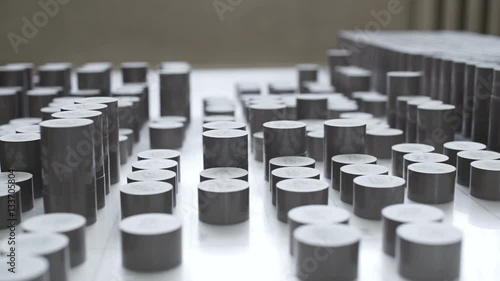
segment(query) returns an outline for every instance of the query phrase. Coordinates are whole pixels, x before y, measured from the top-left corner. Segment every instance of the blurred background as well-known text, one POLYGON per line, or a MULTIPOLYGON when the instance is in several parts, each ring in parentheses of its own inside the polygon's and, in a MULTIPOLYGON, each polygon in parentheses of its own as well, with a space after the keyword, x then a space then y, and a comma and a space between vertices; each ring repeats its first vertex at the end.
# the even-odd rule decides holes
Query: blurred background
POLYGON ((336 46, 336 34, 343 29, 397 30, 414 29, 452 29, 476 31, 481 33, 500 34, 500 18, 492 16, 500 14, 500 1, 496 0, 276 0, 153 0, 142 1, 122 0, 88 0, 84 1, 68 0, 35 0, 31 1, 3 0, 0 4, 0 63, 27 61, 37 64, 59 61, 70 61, 77 65, 89 61, 109 61, 115 64, 124 61, 148 61, 153 66, 162 61, 177 60, 187 60, 195 67, 287 66, 305 62, 325 63, 325 50, 336 46))

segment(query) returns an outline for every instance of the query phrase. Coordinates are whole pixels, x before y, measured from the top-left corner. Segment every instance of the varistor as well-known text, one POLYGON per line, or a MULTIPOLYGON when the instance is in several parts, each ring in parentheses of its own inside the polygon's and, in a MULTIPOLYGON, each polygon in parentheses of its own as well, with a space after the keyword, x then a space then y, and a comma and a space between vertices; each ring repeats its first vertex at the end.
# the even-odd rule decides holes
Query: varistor
POLYGON ((182 123, 174 122, 162 122, 160 123, 153 123, 149 125, 150 141, 150 145, 151 149, 174 149, 181 148, 183 143, 184 137, 184 126, 182 123))
POLYGON ((271 121, 263 124, 264 142, 264 151, 265 179, 269 181, 269 161, 273 158, 283 156, 302 156, 306 154, 307 147, 306 146, 306 123, 295 121, 271 121))
POLYGON ((327 101, 327 96, 322 94, 306 95, 303 94, 296 97, 297 100, 296 105, 296 111, 297 119, 327 119, 328 112, 327 101))
POLYGON ((0 137, 0 164, 2 168, 2 171, 8 171, 10 170, 27 172, 32 174, 33 178, 34 197, 38 198, 42 197, 42 155, 40 145, 40 134, 36 133, 21 133, 17 134, 8 134, 0 137))
POLYGON ((242 168, 248 170, 248 136, 247 132, 239 130, 214 130, 210 131, 203 132, 203 149, 204 169, 216 167, 233 167, 242 168))
POLYGON ((471 163, 470 188, 470 192, 471 196, 485 200, 500 201, 500 188, 498 184, 500 181, 500 160, 483 160, 481 161, 476 161, 471 163))
POLYGON ((174 187, 170 183, 153 181, 143 181, 141 182, 134 182, 123 185, 120 189, 121 215, 122 219, 139 214, 152 213, 160 213, 173 214, 174 187))
POLYGON ((190 122, 190 78, 191 66, 185 62, 168 62, 168 63, 163 64, 159 74, 160 78, 160 115, 178 115, 185 116, 190 122))
POLYGON ((397 97, 402 96, 411 96, 420 95, 421 91, 420 87, 421 85, 421 79, 422 75, 418 72, 387 72, 387 85, 388 107, 387 116, 388 124, 392 127, 396 127, 397 114, 396 109, 397 97))
POLYGON ((434 146, 437 152, 442 153, 444 143, 453 141, 455 136, 455 128, 458 124, 458 120, 454 115, 456 106, 443 104, 444 105, 432 105, 424 104, 417 107, 417 138, 418 142, 434 146))
POLYGON ((331 162, 330 160, 333 156, 341 154, 362 154, 365 150, 366 123, 364 121, 351 119, 335 119, 331 120, 325 121, 324 126, 324 176, 328 179, 332 179, 331 170, 331 162))
POLYGON ((366 131, 366 153, 374 156, 381 159, 391 159, 391 150, 394 145, 399 144, 404 142, 404 131, 397 129, 389 129, 374 129, 366 131))

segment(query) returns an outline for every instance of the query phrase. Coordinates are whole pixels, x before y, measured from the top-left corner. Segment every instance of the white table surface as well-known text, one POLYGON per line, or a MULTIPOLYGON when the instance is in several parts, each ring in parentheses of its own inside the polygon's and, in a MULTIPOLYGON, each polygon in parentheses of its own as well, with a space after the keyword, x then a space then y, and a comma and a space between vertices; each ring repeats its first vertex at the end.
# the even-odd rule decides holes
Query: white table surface
MULTIPOLYGON (((249 165, 250 197, 250 218, 248 222, 232 226, 213 226, 198 222, 197 209, 197 186, 202 165, 202 96, 228 96, 235 100, 234 83, 238 81, 256 81, 265 86, 268 81, 284 80, 295 81, 296 77, 294 69, 270 69, 242 69, 194 70, 191 75, 192 123, 187 131, 184 145, 181 151, 182 173, 178 203, 174 214, 183 220, 183 262, 181 266, 168 271, 150 274, 130 272, 121 267, 120 235, 118 226, 120 219, 119 185, 124 183, 138 152, 149 149, 147 126, 143 129, 140 143, 134 146, 134 154, 122 168, 120 184, 114 185, 107 199, 106 207, 98 212, 98 222, 87 228, 87 261, 82 265, 71 270, 70 281, 111 281, 186 280, 297 280, 294 275, 294 263, 288 252, 288 226, 277 220, 275 208, 271 204, 268 183, 263 180, 263 164, 252 160, 249 165)), ((469 197, 468 188, 457 186, 454 203, 436 206, 446 213, 445 223, 451 223, 463 231, 464 236, 461 280, 476 281, 500 281, 500 202, 490 202, 469 197)), ((385 255, 381 248, 381 222, 365 220, 352 216, 350 224, 360 230, 363 235, 360 252, 359 267, 359 280, 376 281, 405 280, 398 276, 394 259, 385 255)), ((159 116, 158 83, 157 74, 151 73, 148 78, 151 85, 151 110, 153 117, 159 116)), ((340 202, 338 192, 330 189, 330 205, 352 210, 351 206, 340 202)), ((33 210, 23 214, 24 219, 43 213, 42 199, 38 199, 33 210)), ((120 76, 115 72, 113 78, 114 86, 119 86, 120 76)), ((5 238, 8 232, 4 230, 0 232, 0 238, 5 238)), ((327 77, 323 70, 320 79, 326 81, 327 77)), ((316 168, 323 172, 322 163, 318 163, 316 168)), ((244 120, 239 109, 238 120, 244 120)), ((389 161, 381 161, 385 165, 390 165, 389 161)))

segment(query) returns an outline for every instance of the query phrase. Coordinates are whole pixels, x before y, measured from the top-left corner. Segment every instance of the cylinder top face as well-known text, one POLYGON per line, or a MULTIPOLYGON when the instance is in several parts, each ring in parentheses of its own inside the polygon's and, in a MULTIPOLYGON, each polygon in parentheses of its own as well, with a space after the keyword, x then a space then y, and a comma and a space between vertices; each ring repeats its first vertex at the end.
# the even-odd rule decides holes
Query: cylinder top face
POLYGON ((440 163, 445 162, 449 160, 449 157, 445 155, 437 153, 416 152, 412 153, 410 153, 403 156, 404 159, 412 162, 425 163, 440 163))
POLYGON ((132 167, 140 170, 157 169, 169 169, 174 167, 177 166, 177 162, 173 160, 168 159, 164 159, 156 158, 158 159, 154 159, 140 160, 133 163, 132 162, 132 167))
POLYGON ((126 128, 120 128, 119 130, 119 134, 122 135, 129 136, 133 134, 134 133, 132 129, 126 128))
POLYGON ((58 94, 58 90, 55 88, 48 88, 42 87, 44 88, 35 88, 31 90, 28 90, 27 93, 28 96, 51 96, 56 95, 58 94))
POLYGON ((411 171, 419 173, 430 174, 443 174, 452 173, 456 171, 455 167, 451 165, 440 163, 415 163, 417 164, 412 164, 408 166, 408 170, 411 171))
POLYGON ((206 178, 221 179, 240 178, 248 175, 248 172, 245 170, 240 168, 230 167, 217 167, 215 168, 211 168, 203 170, 200 174, 201 176, 206 178))
POLYGON ((366 126, 366 122, 356 119, 331 119, 333 120, 328 120, 324 122, 324 125, 330 127, 357 127, 366 126))
POLYGON ((478 160, 480 161, 475 161, 471 163, 471 166, 478 169, 490 171, 495 172, 500 172, 500 160, 478 160))
POLYGON ((50 213, 36 216, 29 219, 22 223, 22 229, 29 232, 44 233, 64 233, 76 230, 85 227, 86 223, 86 219, 82 216, 77 214, 69 213, 50 213))
POLYGON ((12 188, 16 194, 18 192, 20 191, 20 187, 17 185, 13 185, 13 188, 11 185, 1 184, 0 185, 0 196, 3 197, 8 196, 6 195, 12 194, 12 190, 11 192, 12 188))
POLYGON ((177 62, 165 62, 161 64, 161 68, 160 73, 163 74, 185 74, 190 72, 191 68, 190 64, 186 62, 182 62, 181 61, 177 62))
POLYGON ((1 172, 0 175, 0 183, 4 183, 9 181, 9 179, 14 179, 16 183, 17 182, 23 182, 32 179, 33 177, 31 173, 19 171, 15 171, 12 173, 8 172, 1 172), (9 176, 10 174, 10 178, 9 176))
POLYGON ((172 122, 176 122, 185 123, 187 122, 187 118, 183 116, 162 116, 159 118, 154 120, 153 122, 165 122, 163 121, 172 122))
POLYGON ((17 125, 30 125, 39 124, 42 120, 41 118, 31 117, 24 117, 20 118, 11 119, 8 124, 17 125))
POLYGON ((353 175, 367 175, 380 174, 387 173, 389 172, 388 168, 385 167, 380 165, 374 164, 355 164, 351 165, 348 165, 341 167, 341 172, 346 173, 353 175))
POLYGON ((125 108, 132 107, 133 105, 133 101, 132 101, 128 99, 126 99, 118 98, 118 102, 117 104, 119 108, 125 108))
POLYGON ((327 50, 327 55, 330 56, 348 56, 352 55, 352 52, 346 49, 331 49, 327 50))
POLYGON ((214 130, 225 129, 232 129, 245 128, 246 124, 241 122, 231 121, 216 121, 218 122, 213 122, 205 123, 202 128, 214 130))
POLYGON ((143 151, 138 153, 138 157, 141 158, 171 158, 180 157, 180 152, 175 150, 167 149, 152 149, 154 150, 149 150, 143 151))
POLYGON ((439 105, 444 103, 442 101, 427 99, 425 97, 421 97, 423 98, 413 99, 408 101, 407 104, 409 106, 413 106, 417 107, 417 106, 426 104, 433 105, 439 105))
MULTIPOLYGON (((47 255, 56 252, 60 251, 65 248, 69 245, 69 240, 66 236, 62 234, 52 233, 24 233, 17 236, 16 239, 16 248, 18 256, 23 256, 23 252, 26 256, 26 254, 37 255, 47 255)), ((7 242, 7 240, 3 239, 1 244, 1 248, 4 252, 11 247, 7 242)))
POLYGON ((119 141, 120 143, 124 143, 125 142, 129 140, 127 139, 129 139, 127 135, 119 135, 119 141))
POLYGON ((367 176, 362 176, 358 177, 353 180, 354 184, 355 184, 366 187, 375 188, 394 188, 402 186, 404 186, 406 182, 405 180, 399 177, 392 176, 388 175, 365 175, 367 176))
POLYGON ((148 63, 146 62, 123 62, 119 65, 124 68, 146 68, 148 67, 148 63))
POLYGON ((359 242, 361 238, 360 232, 355 228, 345 225, 337 224, 339 225, 305 225, 300 227, 295 230, 293 236, 299 242, 310 246, 323 247, 338 247, 347 246, 359 242))
POLYGON ((367 131, 367 135, 378 136, 398 136, 403 135, 404 132, 403 131, 399 129, 389 128, 375 128, 377 129, 372 129, 367 131))
POLYGON ((301 167, 305 166, 314 165, 315 164, 315 160, 311 158, 302 156, 283 156, 279 157, 273 158, 269 161, 270 164, 283 167, 301 167))
POLYGON ((273 121, 267 122, 263 124, 264 128, 275 129, 295 129, 304 128, 306 127, 306 123, 297 121, 279 120, 281 121, 273 121))
POLYGON ((263 141, 264 136, 263 132, 257 132, 253 134, 253 137, 256 139, 262 139, 263 141))
POLYGON ((457 153, 457 157, 472 160, 495 160, 500 159, 500 153, 484 150, 478 150, 476 151, 461 151, 457 153))
POLYGON ((387 73, 387 76, 391 78, 411 78, 420 77, 421 75, 421 73, 420 72, 404 71, 392 71, 387 73))
POLYGON ((60 104, 73 104, 78 101, 83 99, 79 97, 62 96, 64 97, 57 97, 52 100, 53 103, 60 104))
POLYGON ((66 111, 54 113, 52 115, 53 118, 62 119, 72 119, 77 118, 75 119, 81 118, 85 119, 89 118, 93 118, 102 115, 102 113, 98 111, 86 110, 75 110, 73 111, 66 111))
POLYGON ((123 193, 131 195, 152 195, 165 193, 169 191, 173 190, 173 186, 170 183, 154 181, 144 181, 140 182, 135 182, 126 184, 121 187, 120 190, 123 193))
POLYGON ((286 179, 288 180, 283 180, 277 183, 276 186, 278 189, 290 192, 300 193, 303 192, 307 193, 310 192, 315 192, 323 190, 328 189, 329 186, 327 182, 316 179, 286 179))
POLYGON ((322 130, 318 130, 314 131, 311 131, 307 133, 307 136, 313 138, 318 138, 323 139, 324 137, 324 131, 322 130))
POLYGON ((242 130, 213 130, 209 131, 203 132, 203 136, 205 137, 218 138, 235 138, 247 136, 247 132, 242 130))
POLYGON ((305 224, 330 224, 343 223, 349 220, 350 216, 349 212, 343 209, 326 205, 306 205, 291 209, 288 214, 288 219, 298 223, 305 224))
POLYGON ((313 168, 301 167, 285 167, 281 168, 275 169, 270 173, 275 176, 282 178, 289 178, 291 179, 296 178, 294 179, 301 178, 307 178, 316 177, 320 175, 319 171, 313 168))
POLYGON ((8 271, 8 263, 10 262, 10 258, 6 257, 0 257, 0 280, 20 281, 33 280, 42 276, 48 272, 49 267, 49 263, 45 258, 34 256, 28 256, 25 255, 21 256, 16 256, 16 263, 23 266, 16 267, 15 274, 8 271))
POLYGON ((358 105, 355 103, 350 103, 346 102, 344 103, 339 103, 329 104, 328 107, 329 110, 338 111, 353 111, 358 110, 358 105))
POLYGON ((249 188, 248 182, 242 180, 232 179, 214 179, 208 180, 202 182, 198 185, 198 189, 209 192, 220 193, 224 193, 237 192, 242 191, 249 188))
POLYGON ((91 97, 87 98, 81 98, 75 101, 75 103, 82 104, 90 103, 93 104, 97 103, 98 104, 110 104, 117 103, 118 101, 118 99, 110 97, 91 97))
POLYGON ((102 110, 107 108, 107 105, 101 104, 97 104, 88 103, 84 104, 70 104, 62 106, 61 105, 61 110, 69 111, 86 110, 102 110))
POLYGON ((388 101, 388 97, 384 95, 382 95, 378 94, 380 95, 369 95, 360 97, 362 101, 372 103, 379 102, 384 103, 388 101))
POLYGON ((414 96, 398 96, 397 99, 398 102, 410 102, 408 101, 418 99, 426 101, 430 100, 430 97, 424 96, 418 96, 412 95, 414 96))
POLYGON ((249 108, 253 110, 275 110, 286 109, 286 105, 281 103, 273 102, 261 102, 254 104, 250 105, 250 107, 249 108))
POLYGON ((455 106, 454 105, 446 104, 425 103, 417 106, 418 109, 420 110, 435 111, 454 110, 455 108, 455 106))
POLYGON ((417 244, 435 246, 449 245, 459 243, 462 241, 462 235, 461 231, 451 225, 440 223, 425 223, 419 222, 421 223, 411 223, 402 225, 397 228, 397 235, 403 239, 410 242, 417 244))
POLYGON ((297 101, 298 100, 309 101, 321 101, 321 100, 325 101, 328 99, 327 95, 321 94, 300 94, 296 96, 297 101))
POLYGON ((22 88, 15 87, 0 87, 0 96, 10 96, 18 94, 16 93, 22 88))
POLYGON ((16 132, 21 133, 40 133, 40 126, 38 125, 30 125, 26 126, 23 126, 16 128, 16 132))
POLYGON ((204 120, 204 123, 206 123, 218 121, 234 121, 235 119, 235 117, 234 116, 224 115, 213 115, 209 116, 205 116, 203 120, 204 120))
POLYGON ((147 214, 141 214, 128 217, 122 220, 120 224, 120 230, 125 233, 142 236, 167 234, 181 229, 182 225, 181 220, 174 216, 168 214, 151 213, 147 214))
POLYGON ((341 113, 340 116, 341 119, 349 119, 366 120, 371 119, 374 117, 373 114, 362 112, 344 112, 346 113, 341 113))
POLYGON ((424 144, 410 143, 402 143, 404 144, 399 144, 392 146, 392 150, 403 153, 423 152, 432 152, 435 150, 432 146, 424 144))
POLYGON ((461 151, 472 150, 481 150, 486 149, 486 145, 482 144, 482 143, 467 141, 452 141, 454 142, 449 142, 444 144, 444 147, 449 150, 461 151))
POLYGON ((377 158, 373 156, 365 154, 341 154, 332 157, 332 161, 343 164, 365 163, 372 163, 377 161, 377 158))
POLYGON ((444 217, 444 213, 439 209, 435 207, 421 204, 397 204, 386 207, 382 210, 382 215, 386 218, 400 223, 413 222, 439 221, 441 221, 444 217))
POLYGON ((318 71, 319 69, 319 65, 310 63, 308 64, 300 64, 296 65, 297 70, 302 71, 318 71))
POLYGON ((168 170, 140 170, 129 173, 127 176, 129 179, 137 181, 162 181, 170 179, 176 176, 176 173, 172 171, 168 170))
POLYGON ((57 129, 72 128, 84 127, 93 124, 93 121, 88 119, 53 119, 51 120, 47 120, 40 123, 41 128, 53 128, 57 129))
POLYGON ((21 142, 38 141, 41 139, 41 135, 38 133, 18 133, 16 134, 9 134, 1 136, 0 137, 0 141, 5 142, 21 142))
POLYGON ((152 129, 174 129, 183 128, 184 126, 184 124, 179 122, 161 121, 163 122, 158 122, 149 124, 149 127, 152 129))

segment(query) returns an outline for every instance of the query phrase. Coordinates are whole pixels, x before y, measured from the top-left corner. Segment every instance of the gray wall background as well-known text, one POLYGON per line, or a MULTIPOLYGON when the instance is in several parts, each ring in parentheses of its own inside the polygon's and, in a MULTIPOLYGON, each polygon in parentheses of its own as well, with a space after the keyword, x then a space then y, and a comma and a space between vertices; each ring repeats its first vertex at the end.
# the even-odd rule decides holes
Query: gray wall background
POLYGON ((1 0, 0 5, 0 63, 13 62, 33 62, 37 64, 58 61, 71 61, 77 65, 89 61, 109 61, 116 63, 123 61, 147 61, 155 65, 159 62, 171 60, 187 60, 197 67, 254 66, 272 66, 291 65, 303 62, 325 62, 325 50, 336 46, 336 35, 339 30, 356 28, 405 29, 410 27, 410 0, 139 0, 135 1, 129 0, 1 0), (40 25, 35 32, 23 34, 24 18, 31 23, 40 25), (9 37, 19 35, 28 40, 20 43, 16 54, 9 37), (52 9, 57 11, 48 16, 39 3, 52 3, 52 9), (389 13, 388 5, 397 5, 399 13, 389 13), (219 15, 215 6, 226 11, 219 15), (390 17, 379 18, 375 15, 383 14, 390 17))

